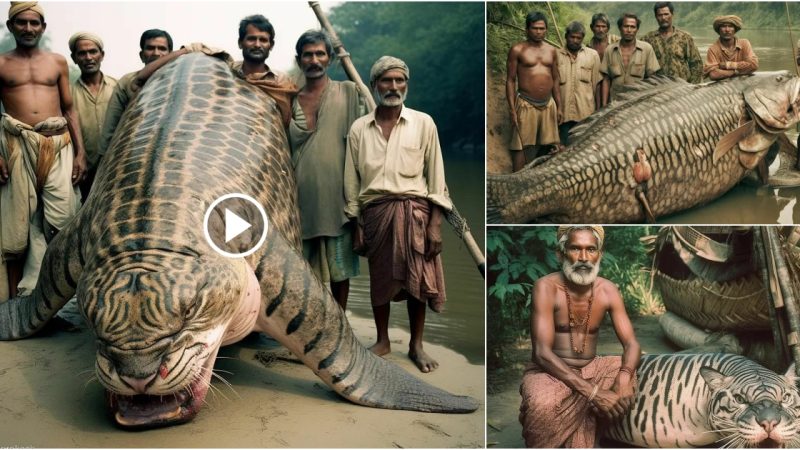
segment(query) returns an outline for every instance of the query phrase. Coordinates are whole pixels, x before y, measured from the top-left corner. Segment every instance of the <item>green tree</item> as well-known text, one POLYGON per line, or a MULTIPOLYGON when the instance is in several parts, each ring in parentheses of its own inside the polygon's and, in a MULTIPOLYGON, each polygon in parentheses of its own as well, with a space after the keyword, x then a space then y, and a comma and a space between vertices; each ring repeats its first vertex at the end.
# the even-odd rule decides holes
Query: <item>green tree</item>
MULTIPOLYGON (((555 252, 557 241, 555 227, 538 226, 534 227, 491 227, 487 232, 487 258, 489 270, 487 281, 487 368, 498 368, 506 365, 506 349, 522 338, 527 339, 530 335, 529 323, 532 299, 532 288, 535 281, 543 275, 559 270, 555 252)), ((605 228, 605 241, 600 275, 612 281, 619 287, 628 311, 632 314, 649 314, 660 311, 661 301, 649 291, 645 269, 650 268, 650 260, 640 241, 655 231, 646 226, 634 227, 613 226, 605 228)))
MULTIPOLYGON (((403 59, 409 66, 411 74, 407 104, 432 116, 437 125, 444 151, 453 155, 454 149, 460 154, 470 153, 483 158, 484 120, 484 74, 483 3, 421 3, 413 2, 371 3, 349 2, 331 9, 330 19, 365 82, 369 83, 369 71, 373 62, 383 55, 392 55, 403 59)), ((344 79, 343 71, 333 72, 335 78, 344 79)))

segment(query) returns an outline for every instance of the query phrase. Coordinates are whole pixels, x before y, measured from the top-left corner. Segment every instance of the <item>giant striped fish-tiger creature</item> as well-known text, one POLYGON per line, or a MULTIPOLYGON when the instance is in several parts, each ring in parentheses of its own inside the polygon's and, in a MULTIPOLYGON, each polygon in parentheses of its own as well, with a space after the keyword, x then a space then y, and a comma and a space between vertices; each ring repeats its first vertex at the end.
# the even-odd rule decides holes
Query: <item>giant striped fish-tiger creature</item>
POLYGON ((800 395, 794 375, 794 366, 784 375, 777 374, 742 356, 729 354, 707 353, 703 354, 672 354, 644 356, 637 372, 639 382, 633 408, 621 421, 615 423, 606 430, 606 436, 617 441, 643 447, 694 447, 714 445, 734 448, 767 446, 772 447, 800 447, 800 395))
POLYGON ((168 64, 153 75, 124 114, 98 172, 92 192, 78 214, 49 244, 36 288, 30 297, 14 298, 0 305, 0 340, 27 338, 42 328, 73 295, 97 341, 96 374, 107 391, 107 403, 116 425, 132 429, 176 424, 191 420, 203 405, 219 347, 239 341, 253 331, 267 333, 291 351, 332 389, 352 402, 373 407, 435 412, 471 412, 478 408, 476 399, 453 395, 421 381, 367 350, 357 341, 344 313, 298 252, 300 244, 296 194, 287 141, 275 102, 255 87, 235 77, 224 61, 200 54, 188 54, 168 64), (270 223, 265 244, 246 258, 231 259, 214 252, 204 238, 203 214, 214 200, 229 193, 248 194, 264 206, 270 223))

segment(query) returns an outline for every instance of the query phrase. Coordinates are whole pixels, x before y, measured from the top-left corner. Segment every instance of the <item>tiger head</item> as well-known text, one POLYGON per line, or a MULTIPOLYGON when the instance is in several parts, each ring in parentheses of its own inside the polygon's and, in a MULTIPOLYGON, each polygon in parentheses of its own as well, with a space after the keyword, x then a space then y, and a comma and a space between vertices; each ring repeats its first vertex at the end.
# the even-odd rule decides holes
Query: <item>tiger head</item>
POLYGON ((708 367, 701 367, 700 372, 711 392, 711 399, 708 405, 708 416, 711 429, 722 436, 717 442, 731 448, 754 447, 797 447, 800 443, 800 395, 794 374, 794 364, 785 375, 781 376, 761 367, 739 375, 727 375, 708 367))
POLYGON ((245 296, 258 297, 249 287, 252 273, 243 261, 232 263, 204 262, 202 268, 190 263, 179 268, 142 270, 138 268, 111 273, 97 272, 84 280, 78 288, 79 304, 88 324, 93 328, 97 347, 95 370, 97 377, 106 390, 106 401, 114 423, 124 428, 148 428, 182 423, 191 420, 199 410, 209 389, 214 361, 220 346, 246 334, 252 326, 244 323, 257 315, 259 301, 241 301, 245 296))

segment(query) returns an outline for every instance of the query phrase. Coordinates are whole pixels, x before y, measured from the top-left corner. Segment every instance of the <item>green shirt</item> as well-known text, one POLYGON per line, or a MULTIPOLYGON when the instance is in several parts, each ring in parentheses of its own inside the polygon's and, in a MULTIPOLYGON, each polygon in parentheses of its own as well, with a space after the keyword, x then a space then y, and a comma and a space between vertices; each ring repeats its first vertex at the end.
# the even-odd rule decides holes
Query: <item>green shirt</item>
POLYGON ((691 35, 685 31, 674 28, 673 34, 667 39, 662 38, 657 30, 648 33, 642 38, 652 46, 662 70, 662 74, 686 80, 692 83, 700 83, 703 75, 703 62, 691 35))

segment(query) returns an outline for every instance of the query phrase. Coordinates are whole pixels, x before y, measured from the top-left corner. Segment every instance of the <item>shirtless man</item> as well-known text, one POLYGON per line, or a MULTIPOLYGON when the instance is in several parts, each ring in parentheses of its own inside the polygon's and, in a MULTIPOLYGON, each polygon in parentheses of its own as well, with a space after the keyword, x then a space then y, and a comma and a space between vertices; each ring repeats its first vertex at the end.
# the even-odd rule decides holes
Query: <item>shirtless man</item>
POLYGON ((600 70, 603 75, 601 102, 604 107, 610 100, 614 100, 626 85, 634 85, 642 80, 658 73, 661 69, 652 46, 648 43, 636 38, 641 21, 635 14, 625 13, 618 20, 617 24, 622 36, 620 41, 609 45, 603 57, 600 70))
POLYGON ((562 271, 544 276, 535 283, 531 322, 531 333, 533 344, 533 361, 526 369, 520 389, 522 400, 519 419, 523 427, 523 436, 528 447, 593 447, 597 441, 597 416, 612 420, 620 417, 632 407, 635 383, 634 374, 640 360, 640 348, 617 287, 611 281, 597 277, 605 232, 601 226, 559 226, 557 259, 562 263, 562 271), (614 329, 624 349, 623 356, 596 356, 600 325, 606 313, 610 314, 614 329))
POLYGON ((37 2, 11 2, 6 26, 16 40, 16 48, 0 56, 0 98, 5 112, 2 117, 3 136, 0 140, 0 253, 7 264, 9 296, 29 294, 35 287, 47 241, 69 222, 80 206, 80 193, 76 185, 84 178, 87 165, 79 122, 70 91, 67 61, 63 56, 39 49, 39 43, 46 28, 43 9, 37 2))
POLYGON ((533 148, 534 157, 538 156, 542 149, 559 143, 558 128, 560 121, 559 113, 561 102, 559 88, 559 77, 556 48, 543 41, 547 31, 547 24, 544 14, 532 11, 526 18, 526 26, 527 40, 516 44, 511 48, 508 55, 506 93, 513 126, 511 148, 513 172, 520 170, 526 163, 525 150, 533 148))

